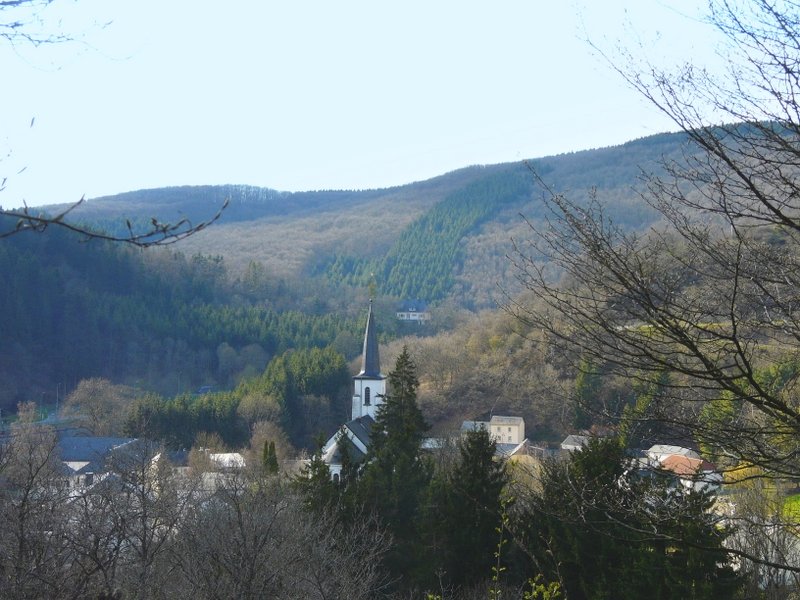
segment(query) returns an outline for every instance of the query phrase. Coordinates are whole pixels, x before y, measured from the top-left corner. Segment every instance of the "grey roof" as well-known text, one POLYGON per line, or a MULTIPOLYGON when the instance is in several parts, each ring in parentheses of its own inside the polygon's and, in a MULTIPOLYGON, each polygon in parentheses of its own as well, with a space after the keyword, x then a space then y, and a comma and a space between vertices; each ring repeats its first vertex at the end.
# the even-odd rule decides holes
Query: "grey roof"
POLYGON ((375 327, 371 301, 370 300, 369 310, 363 345, 362 358, 362 369, 356 377, 382 379, 384 378, 380 371, 380 363, 378 347, 377 335, 375 327))
POLYGON ((699 456, 696 451, 682 446, 663 444, 655 444, 647 450, 648 454, 658 454, 677 455, 688 456, 694 458, 698 458, 699 456))
POLYGON ((85 472, 94 472, 104 468, 107 459, 113 450, 134 442, 135 438, 100 437, 88 436, 77 436, 73 437, 62 437, 57 444, 62 462, 84 462, 89 463, 79 470, 85 472))
POLYGON ((507 457, 511 455, 521 444, 517 443, 496 443, 495 448, 496 448, 495 453, 496 456, 500 456, 507 457))
POLYGON ((59 440, 58 445, 62 461, 90 461, 103 458, 115 448, 125 445, 133 441, 136 438, 96 437, 88 437, 77 436, 75 437, 65 437, 59 440))
MULTIPOLYGON (((341 465, 342 461, 341 446, 337 443, 329 449, 327 453, 321 458, 327 465, 341 465)), ((348 438, 344 438, 343 443, 346 445, 350 460, 355 463, 359 463, 363 461, 366 455, 348 438)))
POLYGON ((358 440, 367 450, 370 446, 371 430, 375 422, 371 416, 366 415, 361 417, 351 420, 343 424, 336 433, 332 436, 323 449, 323 460, 328 464, 341 464, 341 454, 338 448, 340 440, 347 445, 351 457, 355 462, 359 462, 363 459, 365 455, 351 439, 351 435, 358 440), (349 435, 345 430, 350 431, 349 435))
POLYGON ((516 425, 524 423, 523 417, 511 416, 502 416, 494 415, 491 419, 491 424, 494 425, 502 424, 505 425, 516 425))
POLYGON ((589 436, 571 434, 566 437, 561 443, 562 449, 571 448, 582 448, 588 444, 589 440, 589 436))
POLYGON ((371 430, 374 423, 373 418, 369 415, 366 415, 349 421, 344 425, 363 443, 365 447, 370 448, 370 443, 371 430))

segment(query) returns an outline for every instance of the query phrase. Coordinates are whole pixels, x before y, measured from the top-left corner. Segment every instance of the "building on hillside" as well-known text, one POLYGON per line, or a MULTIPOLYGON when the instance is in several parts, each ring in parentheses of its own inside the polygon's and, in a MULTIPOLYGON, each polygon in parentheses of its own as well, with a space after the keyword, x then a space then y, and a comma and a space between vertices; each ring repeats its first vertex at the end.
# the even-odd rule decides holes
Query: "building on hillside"
POLYGON ((493 415, 489 421, 473 420, 463 420, 460 430, 462 436, 471 431, 476 431, 482 429, 488 432, 491 438, 496 443, 496 457, 509 458, 518 454, 526 452, 530 445, 525 435, 525 427, 524 420, 520 417, 493 415))
POLYGON ((115 452, 131 449, 138 440, 134 438, 100 437, 87 436, 63 436, 58 439, 58 450, 60 458, 65 468, 65 473, 70 488, 80 489, 91 486, 98 480, 106 476, 109 471, 109 462, 115 452))
POLYGON ((525 425, 524 420, 520 417, 493 415, 489 421, 462 421, 461 430, 462 435, 469 431, 481 429, 487 430, 494 441, 498 444, 511 445, 516 446, 522 443, 525 439, 525 425))
POLYGON ((407 300, 397 306, 396 313, 397 319, 401 321, 424 323, 430 319, 430 315, 426 303, 420 300, 407 300))
POLYGON ((512 444, 517 445, 522 443, 525 439, 525 424, 522 417, 506 416, 500 416, 494 415, 489 422, 489 432, 493 439, 499 444, 512 444))
POLYGON ((560 447, 562 451, 571 452, 581 450, 588 444, 590 437, 585 435, 570 434, 561 442, 560 447))
POLYGON ((352 401, 351 420, 342 425, 328 440, 322 449, 322 458, 329 468, 333 477, 338 477, 342 467, 342 459, 339 441, 345 444, 351 460, 357 463, 362 461, 368 451, 371 431, 378 411, 385 401, 386 387, 386 378, 381 372, 377 334, 372 307, 370 300, 362 350, 361 371, 353 377, 354 389, 352 401))
POLYGON ((680 454, 673 454, 662 458, 659 469, 676 477, 678 482, 687 490, 716 492, 723 482, 723 478, 714 465, 702 459, 680 454))
POLYGON ((661 444, 657 444, 652 446, 647 450, 646 455, 649 461, 654 465, 660 465, 667 456, 676 455, 683 456, 694 459, 699 459, 700 457, 698 453, 691 449, 679 446, 661 444))

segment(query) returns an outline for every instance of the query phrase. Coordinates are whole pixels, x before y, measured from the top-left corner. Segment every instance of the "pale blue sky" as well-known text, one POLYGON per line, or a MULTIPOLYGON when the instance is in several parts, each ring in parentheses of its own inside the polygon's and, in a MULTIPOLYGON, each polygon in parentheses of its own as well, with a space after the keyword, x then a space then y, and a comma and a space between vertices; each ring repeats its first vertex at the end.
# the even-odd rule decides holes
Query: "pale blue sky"
POLYGON ((366 189, 418 181, 468 165, 511 161, 615 144, 670 129, 670 124, 621 80, 582 39, 585 34, 610 51, 618 39, 632 47, 636 33, 651 61, 669 65, 688 58, 699 60, 711 53, 711 30, 697 21, 699 2, 662 0, 470 1, 351 1, 57 0, 48 11, 48 25, 77 35, 80 42, 37 47, 0 45, 0 157, 0 178, 8 177, 0 202, 5 207, 69 201, 138 189, 171 185, 250 184, 290 191, 321 189, 366 189))

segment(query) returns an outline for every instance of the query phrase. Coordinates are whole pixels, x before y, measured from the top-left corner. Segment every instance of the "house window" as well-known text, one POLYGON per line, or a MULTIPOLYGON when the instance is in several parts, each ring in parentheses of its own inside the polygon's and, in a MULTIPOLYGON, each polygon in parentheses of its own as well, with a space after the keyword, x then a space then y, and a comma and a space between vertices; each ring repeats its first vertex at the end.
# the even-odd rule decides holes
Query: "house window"
POLYGON ((508 432, 510 433, 512 429, 511 427, 508 427, 508 432))
POLYGON ((509 435, 508 438, 508 442, 512 442, 512 436, 509 435))
POLYGON ((371 404, 371 398, 370 400, 371 391, 369 387, 366 387, 364 391, 364 399, 365 397, 364 404, 367 405, 367 406, 371 404))

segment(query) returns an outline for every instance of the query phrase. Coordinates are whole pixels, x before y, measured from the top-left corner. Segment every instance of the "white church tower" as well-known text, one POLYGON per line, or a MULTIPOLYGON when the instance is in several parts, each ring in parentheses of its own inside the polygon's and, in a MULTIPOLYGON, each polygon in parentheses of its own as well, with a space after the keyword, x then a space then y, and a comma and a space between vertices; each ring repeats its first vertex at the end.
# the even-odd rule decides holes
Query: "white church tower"
POLYGON ((384 402, 386 387, 385 376, 381 374, 377 337, 372 308, 372 301, 370 300, 369 309, 363 345, 361 370, 358 375, 354 376, 354 392, 352 404, 352 420, 368 415, 375 419, 378 409, 384 402))

